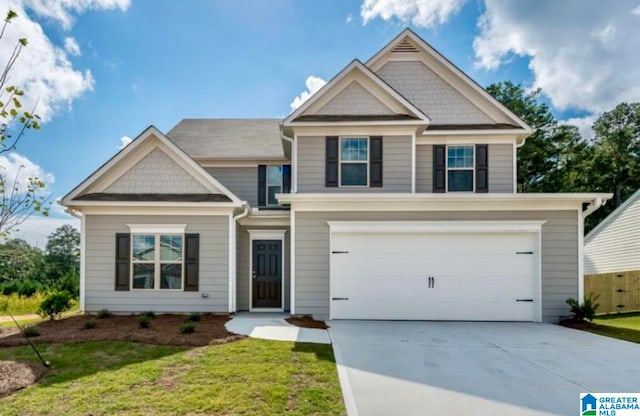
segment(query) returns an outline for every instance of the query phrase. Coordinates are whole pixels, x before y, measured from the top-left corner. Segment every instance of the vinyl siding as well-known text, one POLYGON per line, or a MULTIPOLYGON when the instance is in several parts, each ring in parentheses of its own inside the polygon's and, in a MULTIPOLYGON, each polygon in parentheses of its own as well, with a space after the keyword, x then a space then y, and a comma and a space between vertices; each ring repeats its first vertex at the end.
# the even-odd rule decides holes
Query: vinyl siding
POLYGON ((383 186, 379 188, 365 188, 343 187, 329 188, 325 187, 325 137, 302 136, 297 138, 298 142, 298 193, 331 192, 411 192, 411 136, 384 136, 383 141, 383 186))
POLYGON ((220 182, 240 199, 248 202, 252 207, 258 207, 258 178, 257 167, 209 167, 205 170, 220 182))
POLYGON ((114 312, 138 312, 150 310, 157 312, 228 312, 228 216, 132 216, 118 215, 114 216, 86 215, 86 311, 93 312, 106 308, 114 312), (199 292, 167 291, 158 290, 150 291, 133 290, 129 291, 114 291, 115 267, 115 233, 129 233, 128 224, 187 224, 186 233, 200 233, 200 253, 199 292), (201 297, 204 293, 208 294, 207 298, 201 297))
POLYGON ((353 115, 392 115, 395 113, 381 102, 361 85, 357 82, 353 81, 317 111, 313 114, 330 115, 342 115, 346 114, 353 115))
MULTIPOLYGON (((248 311, 250 304, 250 290, 249 290, 251 266, 250 251, 250 236, 247 230, 248 228, 257 230, 282 229, 282 227, 246 227, 238 226, 237 229, 237 289, 236 293, 237 299, 237 310, 242 311, 248 311)), ((285 302, 285 311, 290 309, 290 234, 287 227, 283 249, 285 266, 284 266, 285 302)))
POLYGON ((547 220, 542 229, 542 303, 543 321, 548 322, 557 322, 560 316, 565 316, 569 313, 565 301, 569 297, 576 297, 578 290, 578 270, 577 211, 531 211, 515 212, 503 211, 499 212, 296 212, 295 242, 296 246, 296 314, 311 314, 320 319, 327 319, 329 315, 329 229, 327 221, 417 220, 441 220, 445 221, 466 220, 547 220))
POLYGON ((510 193, 514 192, 513 165, 513 144, 490 144, 488 147, 489 179, 489 192, 494 193, 510 193))
MULTIPOLYGON (((488 153, 489 155, 489 192, 494 193, 509 193, 513 192, 513 148, 511 144, 490 144, 488 153)), ((417 145, 416 150, 416 192, 421 193, 431 193, 433 190, 433 145, 417 145)))
POLYGON ((594 274, 629 271, 640 270, 640 200, 636 199, 591 238, 585 242, 585 259, 584 270, 585 274, 594 274))

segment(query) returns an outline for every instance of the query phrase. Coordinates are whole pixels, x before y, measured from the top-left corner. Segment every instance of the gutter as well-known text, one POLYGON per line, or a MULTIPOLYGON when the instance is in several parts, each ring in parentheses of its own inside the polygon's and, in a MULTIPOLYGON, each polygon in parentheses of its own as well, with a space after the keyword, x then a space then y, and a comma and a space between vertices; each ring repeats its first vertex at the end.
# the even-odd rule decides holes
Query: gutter
POLYGON ((605 199, 601 197, 598 197, 591 201, 583 212, 583 218, 587 217, 604 205, 606 204, 607 199, 605 199))

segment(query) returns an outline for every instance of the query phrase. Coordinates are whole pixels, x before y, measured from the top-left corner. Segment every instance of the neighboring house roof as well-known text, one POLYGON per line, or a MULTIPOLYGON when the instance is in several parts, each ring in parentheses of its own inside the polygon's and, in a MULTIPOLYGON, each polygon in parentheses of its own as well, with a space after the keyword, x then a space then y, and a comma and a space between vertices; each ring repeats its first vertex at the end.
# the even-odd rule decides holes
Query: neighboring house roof
POLYGON ((280 131, 280 119, 183 119, 165 135, 193 159, 237 159, 284 160, 285 156, 280 131))
MULTIPOLYGON (((128 145, 121 150, 70 192, 61 199, 62 204, 67 206, 80 205, 84 202, 103 202, 120 201, 124 202, 141 201, 133 196, 142 194, 138 191, 123 192, 119 190, 109 191, 112 185, 127 175, 136 164, 158 151, 163 156, 178 169, 183 171, 190 178, 199 184, 202 190, 201 195, 219 195, 224 196, 225 200, 220 202, 230 201, 239 206, 242 201, 198 164, 154 126, 149 126, 128 145), (101 194, 100 199, 91 199, 93 195, 101 194)), ((191 195, 191 191, 178 192, 183 195, 191 195)), ((160 202, 162 201, 148 200, 152 202, 160 202)))
MULTIPOLYGON (((623 203, 610 214, 588 233, 584 240, 585 244, 586 244, 595 238, 598 234, 609 226, 614 220, 618 218, 633 204, 640 199, 640 189, 639 189, 623 203)), ((637 220, 640 226, 640 216, 637 220)))
POLYGON ((115 201, 140 202, 144 201, 149 202, 159 201, 166 202, 232 202, 228 196, 220 194, 213 194, 191 193, 181 194, 135 193, 90 193, 76 197, 75 201, 115 201))

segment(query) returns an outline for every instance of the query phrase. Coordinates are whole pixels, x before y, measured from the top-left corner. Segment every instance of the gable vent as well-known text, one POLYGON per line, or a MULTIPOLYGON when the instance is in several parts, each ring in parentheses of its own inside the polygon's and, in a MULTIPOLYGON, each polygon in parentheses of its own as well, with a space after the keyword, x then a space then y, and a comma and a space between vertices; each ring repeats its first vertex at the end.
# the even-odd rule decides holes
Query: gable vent
POLYGON ((415 53, 419 52, 417 48, 406 38, 405 38, 392 49, 391 52, 396 53, 415 53))

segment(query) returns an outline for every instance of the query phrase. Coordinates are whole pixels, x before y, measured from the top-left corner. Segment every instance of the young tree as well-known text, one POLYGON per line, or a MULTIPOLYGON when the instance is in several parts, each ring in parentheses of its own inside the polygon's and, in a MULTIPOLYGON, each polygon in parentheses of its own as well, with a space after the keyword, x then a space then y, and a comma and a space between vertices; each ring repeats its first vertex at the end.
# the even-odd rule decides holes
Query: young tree
MULTIPOLYGON (((14 151, 26 132, 31 129, 40 129, 39 117, 31 111, 22 110, 21 98, 25 92, 13 85, 8 85, 9 76, 21 52, 28 44, 27 39, 22 38, 18 40, 6 62, 0 66, 0 155, 14 151)), ((7 237, 10 231, 25 221, 28 217, 34 213, 48 214, 48 196, 43 195, 44 183, 38 178, 30 177, 21 180, 20 168, 13 178, 6 171, 6 167, 0 166, 0 236, 7 237)), ((4 39, 5 32, 10 24, 18 15, 10 9, 0 30, 0 42, 4 39)))
POLYGON ((48 238, 46 246, 46 271, 48 286, 60 290, 64 290, 72 294, 77 295, 79 291, 79 274, 80 252, 80 233, 76 228, 67 224, 57 228, 48 238))

